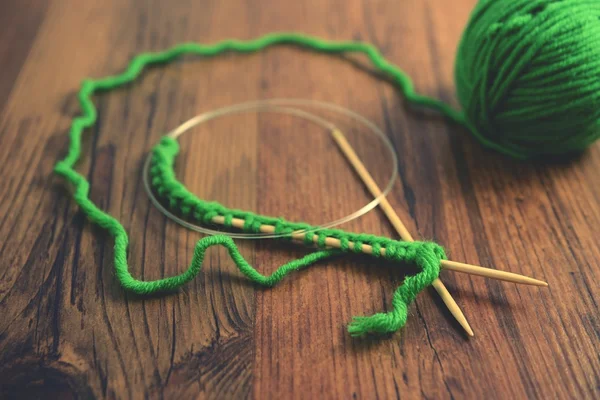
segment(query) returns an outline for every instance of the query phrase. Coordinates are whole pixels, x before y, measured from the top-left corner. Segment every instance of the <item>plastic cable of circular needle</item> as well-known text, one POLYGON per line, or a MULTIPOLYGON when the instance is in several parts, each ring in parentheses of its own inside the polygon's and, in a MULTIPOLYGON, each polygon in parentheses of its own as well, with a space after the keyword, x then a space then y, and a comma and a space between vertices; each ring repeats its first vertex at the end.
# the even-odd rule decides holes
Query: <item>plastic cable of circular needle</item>
MULTIPOLYGON (((332 136, 332 143, 334 143, 333 135, 340 129, 334 122, 303 108, 317 108, 322 111, 349 118, 361 127, 360 134, 365 136, 366 142, 372 143, 375 139, 384 151, 380 158, 390 164, 386 168, 387 174, 382 185, 383 189, 380 195, 374 198, 369 197, 365 204, 355 211, 329 221, 313 223, 312 231, 331 228, 358 218, 376 207, 391 189, 397 176, 398 159, 393 147, 385 133, 369 120, 357 113, 341 106, 313 100, 291 99, 274 99, 243 103, 222 108, 201 114, 188 120, 170 132, 167 136, 179 141, 183 134, 190 132, 192 128, 218 118, 235 114, 252 113, 270 113, 285 114, 300 118, 320 127, 328 134, 332 136)), ((227 230, 218 230, 213 226, 204 226, 175 214, 161 203, 153 191, 149 177, 149 172, 151 161, 151 154, 149 154, 144 165, 143 178, 145 188, 152 203, 167 217, 177 223, 191 230, 207 234, 225 234, 234 238, 251 239, 278 238, 288 234, 271 232, 250 233, 227 230)), ((319 174, 319 171, 311 171, 307 173, 319 174)), ((305 230, 297 233, 306 233, 305 230)), ((361 184, 357 179, 356 184, 361 184)))

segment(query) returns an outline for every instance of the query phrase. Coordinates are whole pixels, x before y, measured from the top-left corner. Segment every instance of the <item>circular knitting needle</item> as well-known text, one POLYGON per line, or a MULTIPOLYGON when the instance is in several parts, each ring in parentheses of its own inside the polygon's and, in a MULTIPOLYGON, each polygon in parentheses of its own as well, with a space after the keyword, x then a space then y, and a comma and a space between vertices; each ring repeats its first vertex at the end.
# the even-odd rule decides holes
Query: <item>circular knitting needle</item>
MULTIPOLYGON (((280 98, 276 99, 254 101, 237 104, 202 113, 188 120, 167 134, 171 139, 176 139, 194 127, 214 119, 233 114, 252 112, 271 112, 287 114, 307 120, 325 129, 328 134, 337 127, 334 124, 324 118, 297 107, 317 107, 331 112, 349 117, 368 129, 372 138, 379 140, 384 146, 391 158, 389 165, 391 172, 380 197, 376 197, 359 209, 341 218, 328 222, 319 224, 319 229, 331 228, 359 217, 373 209, 379 204, 380 199, 387 195, 392 188, 397 176, 397 156, 392 144, 387 136, 380 128, 360 114, 337 105, 314 100, 280 98)), ((187 228, 199 232, 214 235, 223 233, 181 219, 166 211, 153 197, 150 186, 147 180, 147 173, 144 173, 144 183, 147 192, 155 206, 162 212, 174 221, 187 228)), ((267 234, 247 233, 228 233, 233 238, 273 238, 287 236, 280 233, 267 234)), ((148 171, 152 154, 150 153, 143 168, 148 171)))
MULTIPOLYGON (((441 260, 442 268, 450 270, 514 283, 538 286, 549 286, 546 282, 518 274, 484 267, 446 260, 441 260)), ((368 188, 373 194, 381 191, 356 154, 341 132, 337 129, 332 131, 332 135, 341 149, 359 174, 368 188)), ((412 237, 398 216, 389 203, 384 197, 379 204, 392 224, 398 232, 403 240, 408 241, 414 241, 412 237)))
MULTIPOLYGON (((334 129, 331 133, 337 144, 371 193, 375 197, 380 196, 382 192, 343 134, 339 129, 334 129)), ((470 337, 475 335, 462 311, 441 280, 436 278, 432 285, 444 302, 453 316, 463 328, 470 337)), ((412 242, 414 240, 388 201, 386 197, 382 197, 379 205, 400 236, 403 240, 412 242)))

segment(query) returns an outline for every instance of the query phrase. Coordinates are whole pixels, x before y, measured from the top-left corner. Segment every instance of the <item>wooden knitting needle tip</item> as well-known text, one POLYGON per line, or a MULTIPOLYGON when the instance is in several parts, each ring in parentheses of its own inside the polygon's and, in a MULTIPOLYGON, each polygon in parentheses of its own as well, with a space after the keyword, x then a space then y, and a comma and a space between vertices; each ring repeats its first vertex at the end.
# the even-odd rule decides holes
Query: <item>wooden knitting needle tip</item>
POLYGON ((462 311, 449 292, 441 280, 438 277, 432 284, 435 289, 441 298, 457 321, 463 328, 469 336, 473 337, 474 333, 462 311))
MULTIPOLYGON (((474 266, 456 262, 443 260, 441 264, 442 268, 459 272, 463 272, 517 283, 524 283, 539 286, 547 286, 548 283, 520 275, 487 268, 474 266), (507 278, 505 274, 512 276, 512 278, 507 278), (502 275, 496 276, 498 274, 502 275)), ((325 245, 330 248, 341 248, 341 241, 333 237, 327 237, 325 240, 325 245)), ((275 226, 271 225, 261 225, 259 229, 261 233, 270 234, 275 233, 275 226)), ((244 219, 234 218, 231 221, 231 225, 236 228, 243 229, 245 223, 244 219)), ((301 231, 291 233, 291 237, 295 240, 304 241, 307 232, 301 231)), ((374 248, 367 244, 361 244, 361 250, 366 254, 372 254, 374 248)), ((225 224, 225 218, 222 216, 215 216, 212 220, 213 223, 221 225, 225 224)), ((316 243, 319 237, 317 234, 313 234, 312 241, 316 243)), ((386 252, 386 248, 380 248, 380 255, 385 256, 386 252)), ((353 249, 354 242, 349 241, 348 246, 353 249)))
POLYGON ((549 283, 539 280, 529 277, 513 273, 487 268, 477 266, 448 260, 442 260, 442 267, 449 270, 481 276, 504 281, 520 284, 547 287, 549 283))
MULTIPOLYGON (((442 267, 449 270, 466 273, 499 280, 515 283, 539 286, 549 286, 546 282, 518 274, 452 261, 442 260, 442 267)), ((381 195, 381 191, 352 148, 341 131, 334 129, 332 135, 338 145, 374 197, 381 195)), ((380 202, 380 206, 402 239, 406 241, 414 241, 414 240, 399 217, 385 197, 383 197, 380 202)))
MULTIPOLYGON (((331 133, 339 147, 373 196, 376 198, 382 195, 382 192, 358 156, 341 131, 337 129, 333 129, 331 133)), ((474 336, 474 333, 462 311, 440 279, 436 278, 432 285, 436 291, 440 296, 450 312, 463 328, 469 336, 474 336)), ((385 197, 381 197, 379 205, 389 220, 403 240, 412 242, 414 239, 390 204, 385 197)))

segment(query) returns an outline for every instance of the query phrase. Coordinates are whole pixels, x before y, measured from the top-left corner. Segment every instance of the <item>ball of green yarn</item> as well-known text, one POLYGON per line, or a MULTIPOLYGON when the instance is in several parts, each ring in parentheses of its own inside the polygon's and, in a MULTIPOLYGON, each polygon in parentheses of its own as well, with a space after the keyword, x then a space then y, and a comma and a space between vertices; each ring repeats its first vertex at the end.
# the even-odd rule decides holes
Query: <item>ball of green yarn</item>
POLYGON ((476 137, 485 145, 517 157, 524 158, 581 151, 600 137, 600 0, 480 0, 473 12, 458 49, 455 70, 458 98, 464 110, 467 122, 476 137))

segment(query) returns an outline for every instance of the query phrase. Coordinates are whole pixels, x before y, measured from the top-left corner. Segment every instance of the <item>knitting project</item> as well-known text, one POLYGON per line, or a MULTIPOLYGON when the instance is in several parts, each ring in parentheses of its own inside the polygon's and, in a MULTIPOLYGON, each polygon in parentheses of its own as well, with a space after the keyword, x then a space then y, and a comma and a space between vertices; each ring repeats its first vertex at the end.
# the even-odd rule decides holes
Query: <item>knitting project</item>
POLYGON ((191 280, 200 272, 206 249, 217 244, 226 247, 234 262, 244 275, 257 284, 269 287, 274 285, 290 273, 319 261, 343 252, 361 252, 362 246, 367 244, 373 247, 373 257, 380 257, 381 250, 385 248, 385 258, 393 261, 413 263, 420 268, 420 272, 406 278, 394 293, 391 311, 364 317, 354 317, 348 328, 350 334, 360 336, 369 333, 388 333, 397 331, 406 323, 408 307, 418 293, 431 284, 439 275, 441 260, 446 258, 443 248, 432 242, 404 242, 371 235, 351 233, 333 229, 319 230, 306 224, 289 222, 282 219, 259 215, 247 211, 231 210, 220 204, 199 199, 191 193, 176 179, 173 167, 179 148, 177 141, 165 136, 153 150, 152 163, 150 171, 152 186, 171 209, 176 209, 181 214, 208 225, 214 216, 224 216, 226 225, 230 225, 233 217, 245 220, 244 230, 257 233, 260 225, 267 224, 274 225, 277 233, 290 233, 304 230, 306 244, 315 245, 321 249, 300 259, 287 263, 268 276, 262 275, 245 260, 230 237, 223 235, 205 237, 197 242, 190 266, 182 274, 153 281, 144 281, 134 278, 129 271, 127 256, 129 238, 123 226, 117 219, 97 207, 89 198, 89 181, 75 170, 75 166, 81 155, 81 137, 84 129, 91 127, 97 121, 97 112, 91 98, 96 93, 113 89, 128 84, 139 76, 146 65, 166 63, 186 54, 213 56, 226 51, 251 52, 276 44, 292 44, 327 53, 356 52, 365 53, 378 69, 392 77, 409 101, 439 110, 452 119, 462 123, 462 115, 442 102, 416 94, 409 78, 399 69, 386 61, 375 48, 367 44, 351 42, 329 42, 296 34, 273 34, 251 41, 228 40, 212 45, 204 45, 192 43, 182 44, 164 52, 142 54, 136 57, 122 74, 95 80, 87 79, 83 83, 78 96, 83 113, 74 119, 71 126, 69 148, 66 157, 55 165, 55 171, 74 186, 74 199, 91 221, 109 232, 114 238, 114 261, 115 273, 120 283, 125 289, 140 294, 146 294, 171 291, 191 280), (341 241, 341 250, 325 249, 325 237, 334 237, 341 241))

